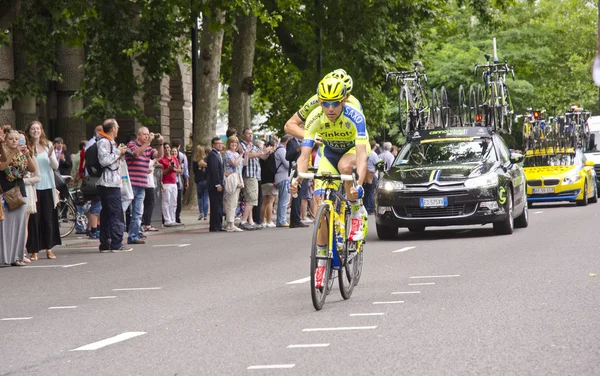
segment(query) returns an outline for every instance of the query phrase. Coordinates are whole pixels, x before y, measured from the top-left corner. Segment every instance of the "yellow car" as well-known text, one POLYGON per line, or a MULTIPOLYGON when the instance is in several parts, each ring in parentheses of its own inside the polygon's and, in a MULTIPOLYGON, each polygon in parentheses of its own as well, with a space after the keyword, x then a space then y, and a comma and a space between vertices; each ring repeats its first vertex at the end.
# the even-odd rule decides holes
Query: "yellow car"
POLYGON ((581 150, 570 148, 554 150, 550 147, 548 151, 542 150, 527 150, 524 162, 524 170, 527 182, 527 201, 529 207, 538 202, 553 202, 564 201, 575 202, 579 205, 584 206, 589 202, 593 203, 597 202, 597 195, 596 174, 594 168, 594 161, 587 161, 581 150))

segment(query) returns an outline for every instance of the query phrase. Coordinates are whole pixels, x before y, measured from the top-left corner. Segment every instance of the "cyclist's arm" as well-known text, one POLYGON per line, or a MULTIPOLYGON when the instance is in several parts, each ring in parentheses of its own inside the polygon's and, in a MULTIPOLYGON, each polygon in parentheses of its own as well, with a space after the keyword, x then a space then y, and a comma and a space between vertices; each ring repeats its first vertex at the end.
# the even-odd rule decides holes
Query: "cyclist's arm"
POLYGON ((288 134, 301 140, 304 135, 304 122, 296 112, 286 123, 284 127, 284 131, 288 134))
POLYGON ((367 153, 365 144, 356 144, 356 155, 357 161, 356 163, 357 167, 358 179, 357 184, 362 186, 364 184, 367 172, 367 153))

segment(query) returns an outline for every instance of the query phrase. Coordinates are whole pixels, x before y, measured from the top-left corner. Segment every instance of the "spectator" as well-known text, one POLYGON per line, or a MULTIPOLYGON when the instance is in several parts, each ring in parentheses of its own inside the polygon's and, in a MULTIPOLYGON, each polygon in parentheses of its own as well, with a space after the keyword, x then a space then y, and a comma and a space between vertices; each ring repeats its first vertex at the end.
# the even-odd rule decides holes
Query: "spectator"
MULTIPOLYGON (((85 163, 84 154, 85 156, 85 148, 87 141, 84 140, 79 143, 79 151, 71 155, 72 165, 71 174, 75 187, 80 187, 83 176, 83 171, 85 163)), ((84 225, 77 220, 75 230, 76 234, 85 234, 87 230, 84 225)), ((85 210, 83 206, 79 202, 75 202, 75 208, 78 214, 85 214, 85 210)))
MULTIPOLYGON (((37 213, 37 195, 35 186, 41 179, 37 165, 36 158, 32 158, 27 164, 33 164, 35 172, 27 171, 23 179, 25 186, 26 196, 24 199, 26 203, 27 210, 26 219, 26 248, 23 261, 27 263, 32 261, 27 257, 27 251, 39 253, 39 248, 33 248, 38 246, 39 244, 35 236, 36 241, 34 245, 31 245, 31 250, 29 243, 29 232, 28 227, 30 215, 37 213)), ((26 138, 24 132, 19 131, 19 149, 22 153, 27 152, 31 155, 30 151, 26 145, 26 138)), ((30 166, 28 165, 28 170, 30 169, 30 166)))
MULTIPOLYGON (((154 208, 155 200, 155 193, 156 185, 154 173, 157 159, 152 159, 149 161, 148 172, 148 185, 145 191, 145 195, 143 209, 144 212, 142 218, 142 227, 143 231, 152 232, 160 231, 152 225, 152 216, 154 208)), ((159 149, 165 149, 159 146, 159 149)))
POLYGON ((247 165, 244 166, 243 172, 244 186, 243 190, 245 202, 244 211, 242 215, 240 227, 245 230, 252 230, 261 228, 254 224, 252 213, 253 208, 258 205, 258 182, 261 174, 259 161, 259 157, 264 156, 263 152, 253 144, 253 132, 249 127, 243 130, 243 139, 241 143, 244 154, 245 154, 244 159, 247 160, 247 165))
POLYGON ((237 152, 239 145, 239 139, 235 136, 230 136, 227 140, 226 146, 227 150, 225 151, 223 159, 223 165, 225 180, 225 196, 224 200, 225 204, 226 230, 227 232, 244 231, 234 225, 235 215, 236 208, 239 200, 239 195, 243 184, 242 173, 244 155, 237 152))
POLYGON ((189 187, 189 168, 187 156, 185 154, 182 150, 181 144, 181 140, 177 139, 172 141, 172 148, 177 149, 178 153, 177 154, 178 158, 182 171, 178 173, 178 180, 177 185, 178 189, 177 196, 176 221, 176 223, 181 223, 181 218, 180 218, 182 207, 182 200, 185 189, 186 191, 189 187))
POLYGON ((377 174, 376 165, 379 160, 379 158, 375 151, 372 148, 367 158, 367 171, 365 179, 364 188, 364 205, 366 210, 368 214, 374 214, 374 194, 375 188, 377 184, 377 174))
POLYGON ((209 231, 211 232, 226 231, 222 225, 223 200, 224 180, 224 170, 221 152, 223 149, 223 141, 218 137, 214 137, 211 141, 212 150, 207 157, 207 187, 209 194, 210 212, 209 231))
MULTIPOLYGON (((35 237, 39 244, 38 250, 46 250, 47 259, 54 259, 57 257, 52 253, 52 248, 61 244, 58 216, 56 206, 58 202, 55 192, 55 185, 54 172, 58 167, 58 162, 55 155, 52 143, 47 140, 41 123, 37 121, 33 121, 27 126, 25 130, 29 147, 35 155, 37 164, 40 174, 40 182, 36 183, 37 205, 37 213, 30 216, 29 223, 29 237, 35 237)), ((33 252, 31 259, 38 260, 38 252, 33 252)))
POLYGON ((115 140, 118 134, 119 126, 115 119, 106 119, 103 124, 103 131, 99 133, 99 137, 97 141, 98 155, 98 159, 102 168, 102 174, 97 183, 98 193, 100 197, 102 206, 101 215, 100 243, 99 248, 100 252, 129 252, 134 249, 123 246, 124 220, 121 195, 122 177, 120 171, 120 163, 127 150, 125 145, 117 146, 115 140))
MULTIPOLYGON (((290 222, 289 227, 292 228, 304 227, 308 227, 308 225, 301 222, 300 210, 301 208, 301 197, 299 194, 291 200, 292 201, 290 213, 290 222)), ((301 142, 294 137, 289 140, 286 147, 286 160, 291 163, 292 162, 296 162, 300 154, 301 142)))
POLYGON ((289 227, 289 224, 287 220, 287 208, 289 204, 290 195, 289 192, 289 162, 286 158, 286 148, 292 137, 286 134, 281 140, 279 145, 274 154, 276 170, 274 182, 278 192, 278 200, 276 226, 279 227, 289 227))
POLYGON ((398 154, 399 150, 397 146, 393 145, 395 146, 392 146, 392 148, 391 152, 394 158, 395 160, 395 158, 398 154))
MULTIPOLYGON (((99 228, 100 222, 100 215, 102 208, 101 200, 99 196, 90 197, 91 201, 90 206, 87 216, 88 216, 88 222, 89 230, 88 235, 90 239, 99 239, 100 232, 99 228)), ((100 135, 103 131, 103 125, 99 125, 95 127, 94 134, 87 143, 84 150, 84 154, 91 145, 95 144, 100 135)), ((86 175, 88 173, 80 170, 80 174, 86 175)))
MULTIPOLYGON (((272 220, 274 202, 277 195, 277 188, 274 183, 275 182, 276 168, 275 153, 269 153, 269 156, 265 159, 260 159, 261 171, 261 189, 263 200, 260 210, 260 214, 262 221, 263 227, 276 227, 272 220)), ((273 148, 274 145, 272 141, 268 141, 266 144, 267 147, 273 148)))
POLYGON ((168 143, 164 143, 164 156, 159 161, 163 169, 162 184, 162 208, 165 227, 172 227, 180 225, 176 222, 177 194, 177 173, 181 173, 181 168, 178 157, 178 152, 176 148, 172 148, 168 143))
MULTIPOLYGON (((155 137, 154 133, 151 133, 147 127, 140 127, 137 132, 137 140, 129 142, 127 146, 131 153, 126 154, 125 159, 127 163, 129 175, 133 193, 133 200, 131 203, 131 220, 128 233, 128 244, 145 244, 144 240, 140 239, 140 233, 146 189, 148 186, 149 164, 152 159, 159 159, 163 157, 163 148, 155 149, 150 146, 155 137)), ((163 142, 163 137, 157 133, 157 139, 160 146, 163 142)))
POLYGON ((71 175, 71 171, 72 163, 71 156, 67 152, 67 148, 65 144, 64 145, 64 140, 60 137, 56 137, 54 141, 54 149, 56 157, 59 163, 58 172, 59 170, 60 175, 69 176, 71 175))
MULTIPOLYGON (((3 192, 7 192, 16 187, 20 192, 24 199, 26 199, 26 193, 23 179, 27 171, 33 172, 35 169, 35 163, 29 150, 24 145, 19 147, 19 133, 15 130, 6 130, 3 136, 2 148, 0 148, 0 186, 3 192)), ((0 265, 25 266, 23 260, 25 247, 27 222, 26 221, 27 205, 23 205, 10 211, 4 198, 7 193, 1 193, 3 198, 0 202, 4 215, 4 220, 0 222, 0 265)))
POLYGON ((257 205, 253 207, 252 213, 253 221, 255 225, 256 229, 261 229, 265 227, 262 223, 262 218, 261 211, 263 203, 262 184, 262 161, 268 157, 271 153, 274 147, 265 148, 265 142, 261 140, 254 140, 254 145, 266 156, 259 158, 259 165, 261 168, 261 172, 257 178, 258 182, 258 192, 257 196, 258 198, 257 205))
POLYGON ((385 170, 387 171, 392 165, 395 157, 394 156, 391 152, 392 148, 392 146, 391 142, 384 142, 383 145, 383 152, 379 154, 379 159, 384 161, 386 166, 385 170))
POLYGON ((198 144, 192 164, 192 169, 194 173, 194 178, 196 186, 198 207, 199 209, 199 216, 198 220, 208 220, 208 193, 206 181, 206 170, 207 164, 205 160, 206 156, 205 148, 198 144))

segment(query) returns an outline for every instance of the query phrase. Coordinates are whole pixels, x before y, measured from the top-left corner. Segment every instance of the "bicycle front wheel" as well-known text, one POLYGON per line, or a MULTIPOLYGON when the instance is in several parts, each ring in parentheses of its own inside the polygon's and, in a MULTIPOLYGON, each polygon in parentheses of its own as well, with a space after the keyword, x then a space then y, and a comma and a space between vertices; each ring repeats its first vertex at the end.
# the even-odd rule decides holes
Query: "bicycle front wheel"
POLYGON ((446 90, 444 86, 443 85, 440 89, 440 126, 444 128, 448 127, 450 116, 450 107, 448 99, 446 90))
POLYGON ((333 273, 330 273, 332 262, 329 252, 330 246, 329 242, 331 229, 330 225, 331 207, 326 204, 321 204, 317 212, 314 225, 312 243, 310 267, 310 278, 311 294, 313 305, 316 310, 321 310, 324 304, 330 286, 329 281, 333 273), (320 262, 326 267, 322 277, 321 285, 317 287, 317 273, 320 262), (321 256, 317 254, 318 249, 318 245, 327 247, 328 256, 321 256))
POLYGON ((412 130, 411 131, 410 105, 411 99, 410 94, 406 88, 402 88, 400 93, 399 102, 399 124, 400 130, 404 136, 408 136, 412 130))
POLYGON ((464 89, 462 85, 459 86, 458 97, 458 103, 456 120, 455 124, 461 127, 464 127, 466 122, 467 113, 465 93, 464 89))
POLYGON ((57 206, 58 220, 60 234, 61 238, 63 238, 71 234, 75 228, 76 220, 76 212, 73 206, 69 202, 65 201, 60 201, 57 206))
POLYGON ((430 124, 432 124, 434 128, 440 127, 441 125, 440 114, 440 98, 436 89, 433 89, 432 91, 430 111, 430 124))

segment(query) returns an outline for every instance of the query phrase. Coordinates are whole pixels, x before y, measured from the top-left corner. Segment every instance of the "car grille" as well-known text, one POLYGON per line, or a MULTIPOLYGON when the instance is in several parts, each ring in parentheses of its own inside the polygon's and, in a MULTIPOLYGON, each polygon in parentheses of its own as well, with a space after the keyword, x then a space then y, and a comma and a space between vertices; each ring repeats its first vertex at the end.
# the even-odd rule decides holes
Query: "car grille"
POLYGON ((558 179, 545 179, 544 181, 544 185, 547 186, 554 186, 559 184, 560 180, 558 179))
POLYGON ((403 191, 401 194, 402 197, 409 198, 432 197, 452 196, 467 195, 469 191, 465 190, 439 191, 430 190, 425 191, 403 191))
POLYGON ((542 185, 542 181, 539 179, 535 179, 537 180, 528 180, 527 183, 529 186, 534 187, 538 187, 542 185))
POLYGON ((538 198, 551 197, 572 196, 579 195, 580 191, 581 190, 577 189, 575 190, 563 191, 559 193, 540 194, 536 194, 532 197, 538 198))
POLYGON ((424 208, 411 206, 403 207, 395 206, 394 210, 399 217, 412 218, 424 218, 447 217, 453 217, 469 215, 475 212, 476 204, 466 204, 462 205, 453 205, 442 208, 424 208))

